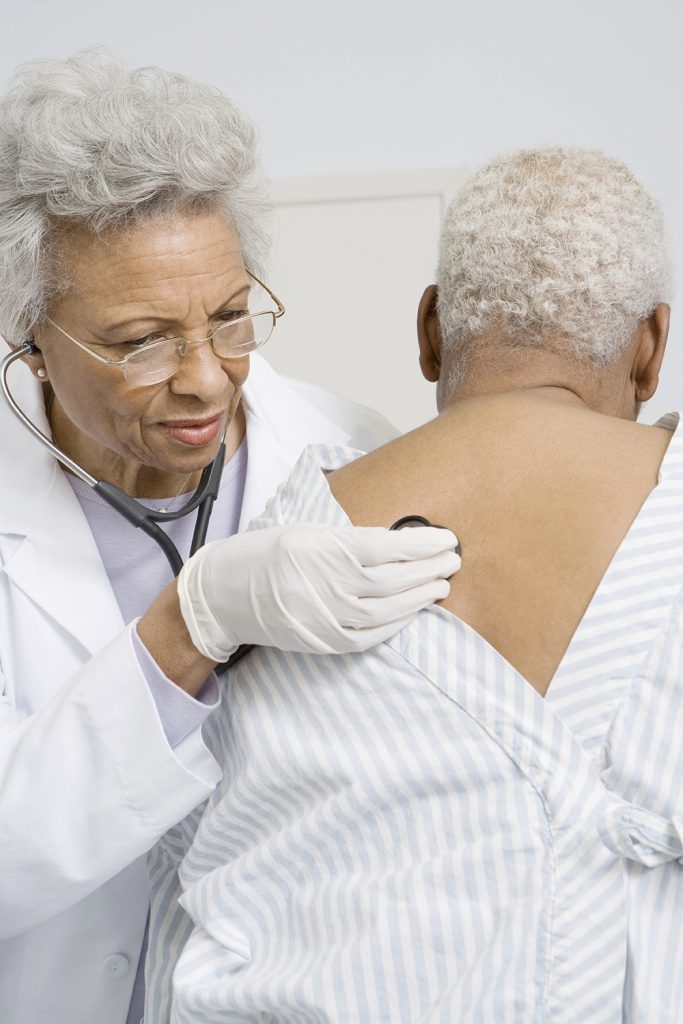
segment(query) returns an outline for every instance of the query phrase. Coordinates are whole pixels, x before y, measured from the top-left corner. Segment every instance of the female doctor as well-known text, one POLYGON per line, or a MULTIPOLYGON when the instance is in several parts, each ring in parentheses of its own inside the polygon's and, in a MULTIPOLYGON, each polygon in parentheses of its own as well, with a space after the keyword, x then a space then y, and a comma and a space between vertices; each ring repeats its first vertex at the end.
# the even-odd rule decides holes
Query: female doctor
MULTIPOLYGON (((219 701, 219 684, 212 670, 241 644, 270 643, 294 650, 358 651, 389 635, 418 610, 447 593, 453 535, 433 530, 389 531, 298 527, 242 534, 308 442, 350 443, 366 449, 386 440, 390 432, 381 419, 310 387, 283 381, 252 351, 265 342, 284 307, 260 281, 266 248, 261 218, 267 205, 255 157, 253 128, 219 92, 155 68, 129 72, 110 54, 91 50, 66 61, 33 62, 19 70, 0 108, 0 331, 22 360, 7 370, 15 402, 80 472, 68 472, 4 405, 0 417, 0 803, 0 1020, 12 1024, 138 1024, 141 1014, 148 885, 145 855, 161 835, 207 797, 219 778, 218 766, 202 742, 201 723, 219 701), (178 511, 214 458, 224 467, 205 547, 185 565, 178 585, 161 548, 127 521, 87 481, 104 481, 148 509, 178 511)), ((193 515, 164 527, 184 559, 189 555, 193 515)))

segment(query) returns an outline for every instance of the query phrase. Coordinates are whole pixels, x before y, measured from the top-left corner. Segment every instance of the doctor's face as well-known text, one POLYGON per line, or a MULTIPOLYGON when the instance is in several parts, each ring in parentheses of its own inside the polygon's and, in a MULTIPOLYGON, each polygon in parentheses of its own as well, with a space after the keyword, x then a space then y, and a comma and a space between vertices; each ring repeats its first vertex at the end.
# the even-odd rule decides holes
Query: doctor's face
MULTIPOLYGON (((236 391, 248 376, 249 358, 219 359, 209 343, 190 347, 176 374, 164 382, 140 387, 127 384, 121 367, 105 365, 77 346, 46 321, 34 335, 41 354, 30 360, 34 372, 43 367, 53 392, 49 412, 55 442, 98 479, 104 479, 137 496, 167 497, 177 488, 188 490, 199 472, 217 453, 223 425, 236 391)), ((150 338, 179 337, 189 341, 206 338, 213 329, 248 308, 249 280, 243 265, 238 237, 232 225, 221 215, 205 213, 154 220, 123 232, 96 235, 77 228, 64 235, 58 254, 64 263, 68 289, 49 309, 50 319, 98 354, 119 358, 150 338)), ((245 430, 241 407, 226 437, 229 454, 237 448, 245 430)))

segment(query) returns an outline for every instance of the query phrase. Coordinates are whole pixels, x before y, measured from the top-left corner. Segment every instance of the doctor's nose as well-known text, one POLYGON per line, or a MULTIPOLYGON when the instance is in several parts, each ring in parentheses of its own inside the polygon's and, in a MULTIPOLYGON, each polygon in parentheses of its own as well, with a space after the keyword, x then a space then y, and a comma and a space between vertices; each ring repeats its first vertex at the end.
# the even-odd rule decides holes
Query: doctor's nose
POLYGON ((186 353, 178 369, 169 382, 170 390, 176 394, 193 395, 208 403, 223 395, 226 388, 226 376, 234 384, 241 383, 241 365, 243 360, 221 360, 214 352, 210 342, 206 340, 188 346, 186 353), (234 368, 230 366, 230 361, 238 364, 234 368))

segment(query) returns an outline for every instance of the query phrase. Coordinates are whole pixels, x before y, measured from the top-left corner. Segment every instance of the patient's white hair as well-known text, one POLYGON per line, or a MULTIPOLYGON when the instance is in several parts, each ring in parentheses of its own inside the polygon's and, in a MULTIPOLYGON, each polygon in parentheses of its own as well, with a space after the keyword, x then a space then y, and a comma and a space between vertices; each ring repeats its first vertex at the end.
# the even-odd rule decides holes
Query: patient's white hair
POLYGON ((55 245, 60 225, 77 224, 95 232, 124 228, 154 217, 201 210, 221 211, 236 227, 246 265, 258 273, 269 244, 263 218, 270 208, 256 152, 254 125, 217 89, 153 66, 130 71, 116 55, 99 48, 81 52, 68 60, 37 60, 19 67, 0 106, 0 334, 15 341, 27 335, 44 312, 56 285, 52 272, 60 258, 55 245))
POLYGON ((592 149, 550 147, 532 150, 522 150, 493 160, 467 180, 449 207, 442 232, 438 276, 438 312, 453 388, 461 378, 479 337, 494 333, 508 345, 559 350, 597 367, 612 364, 627 345, 639 321, 647 317, 658 303, 671 300, 672 271, 666 227, 660 206, 622 163, 592 149))

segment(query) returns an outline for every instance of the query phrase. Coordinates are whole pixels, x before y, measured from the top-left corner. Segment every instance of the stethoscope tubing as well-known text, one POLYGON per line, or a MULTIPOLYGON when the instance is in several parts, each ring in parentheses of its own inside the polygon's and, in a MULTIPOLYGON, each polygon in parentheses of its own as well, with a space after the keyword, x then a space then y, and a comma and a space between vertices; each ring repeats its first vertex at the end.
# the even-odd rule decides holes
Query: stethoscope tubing
POLYGON ((13 397, 7 379, 7 374, 11 365, 25 356, 34 354, 37 350, 31 342, 26 342, 2 359, 0 363, 0 387, 10 409, 23 425, 43 446, 47 448, 58 461, 92 488, 99 482, 82 467, 54 445, 53 441, 34 424, 23 411, 13 397))
MULTIPOLYGON (((164 553, 174 575, 178 575, 184 564, 176 545, 158 524, 176 520, 198 510, 190 548, 190 557, 205 544, 213 506, 219 491, 226 451, 225 438, 227 430, 239 403, 240 395, 237 391, 227 416, 218 452, 210 464, 204 468, 197 487, 191 497, 180 509, 168 512, 148 508, 112 484, 96 479, 64 452, 28 418, 12 395, 7 378, 8 371, 12 364, 25 356, 34 354, 37 350, 29 340, 4 357, 0 363, 0 388, 12 412, 41 445, 47 449, 57 461, 89 486, 134 527, 139 528, 154 540, 164 553)), ((227 662, 215 669, 219 674, 251 650, 254 645, 241 645, 227 662)))
POLYGON ((130 523, 152 537, 163 550, 174 574, 178 575, 183 565, 183 560, 175 545, 158 524, 182 518, 198 508, 199 510, 191 545, 191 556, 205 543, 212 506, 218 494, 225 456, 225 436, 232 415, 227 416, 218 452, 213 461, 203 470, 198 485, 193 494, 181 508, 170 512, 148 508, 112 484, 95 478, 63 451, 31 421, 14 399, 8 384, 7 373, 11 365, 24 356, 33 354, 36 350, 31 342, 25 342, 22 346, 4 358, 0 366, 0 384, 5 398, 13 412, 38 441, 63 465, 87 484, 130 523))

